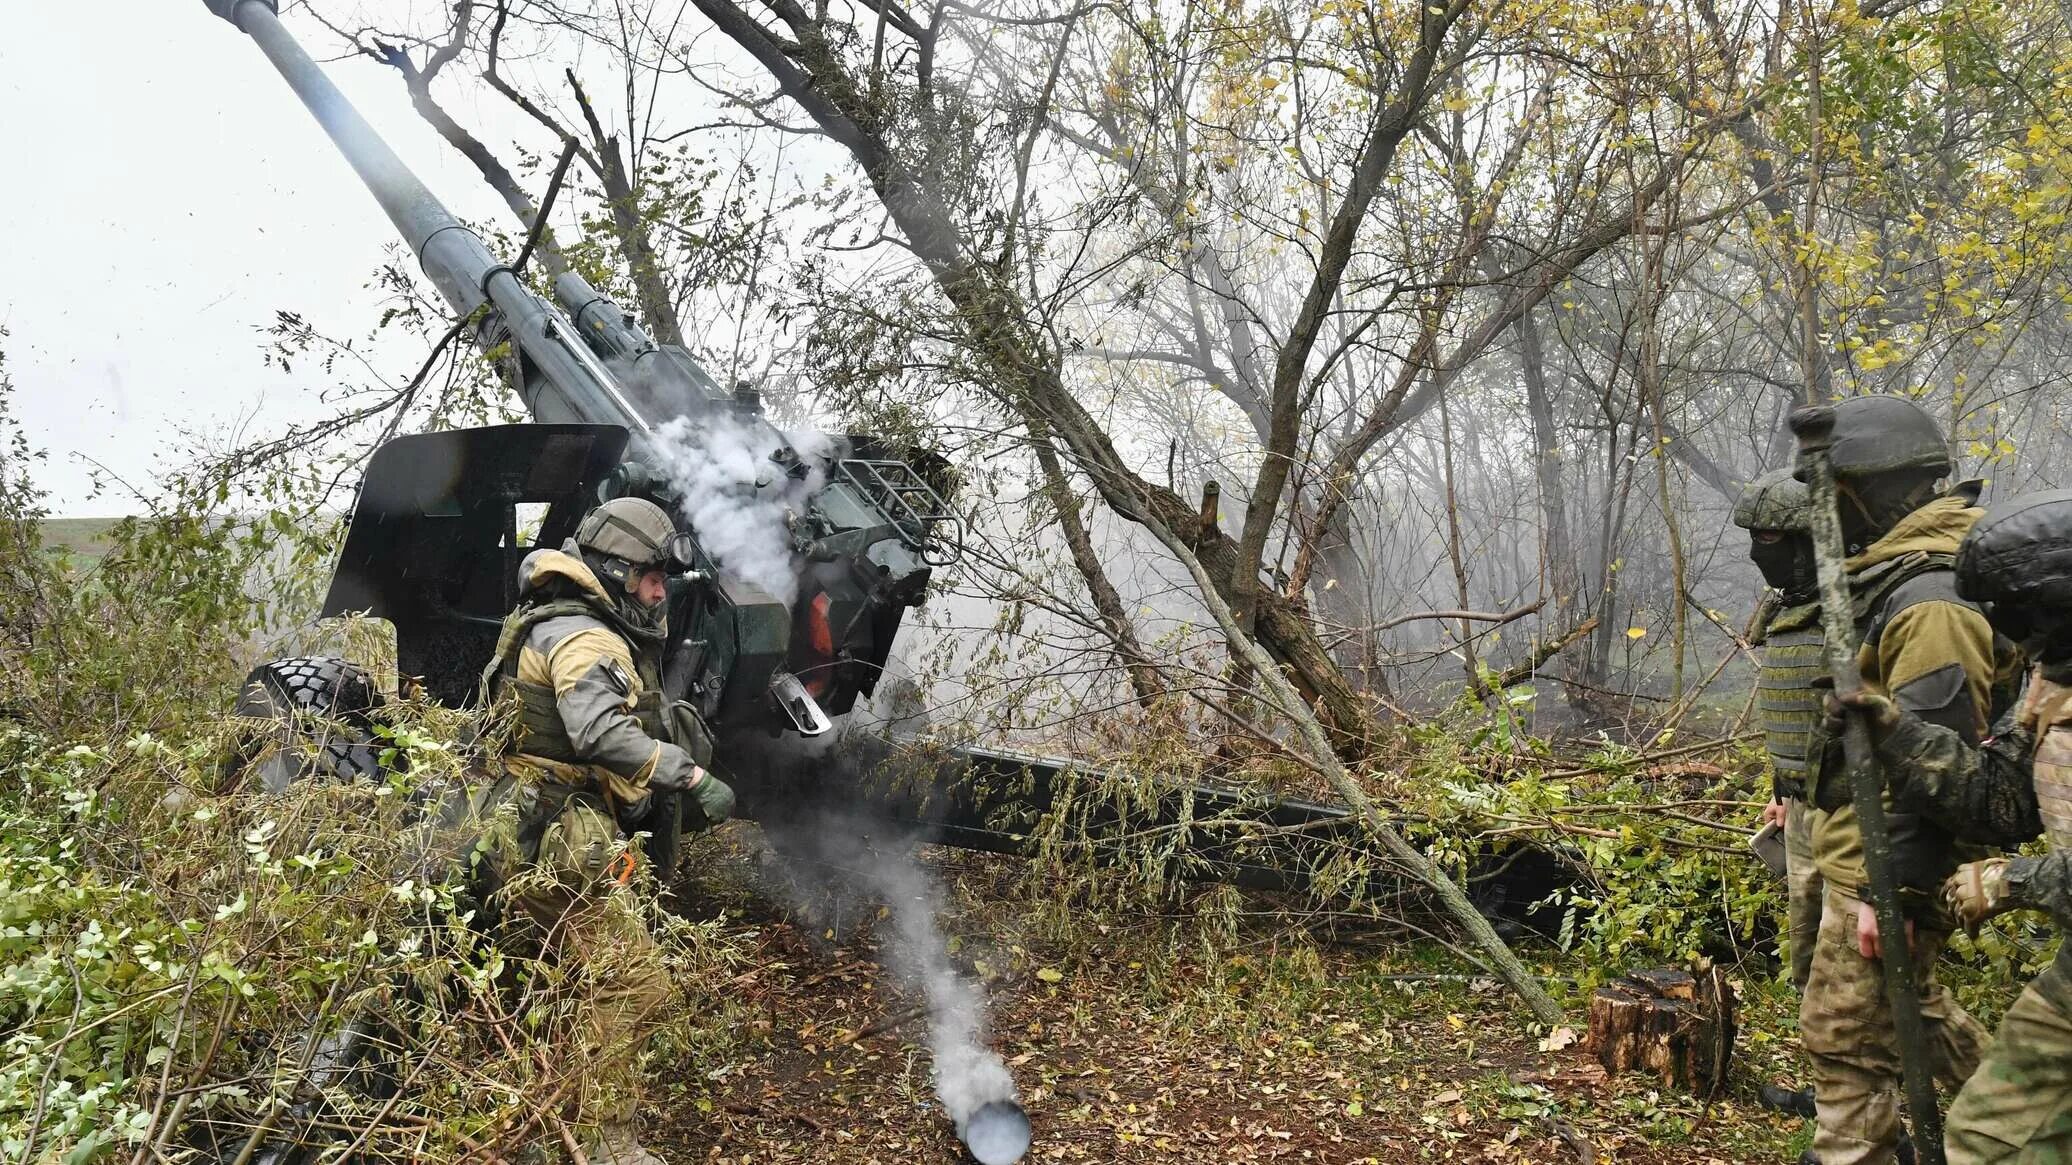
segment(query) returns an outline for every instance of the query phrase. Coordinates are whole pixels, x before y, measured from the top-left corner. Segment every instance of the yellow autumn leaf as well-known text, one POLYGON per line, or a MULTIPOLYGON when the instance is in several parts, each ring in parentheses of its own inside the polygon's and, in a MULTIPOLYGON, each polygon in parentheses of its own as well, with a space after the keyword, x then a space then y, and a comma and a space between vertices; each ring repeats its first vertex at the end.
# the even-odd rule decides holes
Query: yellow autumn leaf
POLYGON ((1646 628, 1635 626, 1627 629, 1626 634, 1629 639, 1634 640, 1638 640, 1645 637, 1648 633, 1646 628))

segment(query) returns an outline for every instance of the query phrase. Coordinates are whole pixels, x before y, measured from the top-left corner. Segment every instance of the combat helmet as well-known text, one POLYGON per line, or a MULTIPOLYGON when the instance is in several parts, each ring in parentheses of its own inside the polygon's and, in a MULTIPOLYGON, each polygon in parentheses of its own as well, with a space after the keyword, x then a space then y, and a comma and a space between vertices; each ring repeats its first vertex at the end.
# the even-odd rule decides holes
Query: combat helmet
MULTIPOLYGON (((1946 437, 1933 416, 1913 400, 1897 396, 1875 395, 1845 398, 1833 405, 1833 436, 1829 454, 1842 501, 1839 511, 1847 553, 1857 554, 1896 526, 1905 516, 1936 498, 1938 484, 1954 467, 1946 437)), ((1802 483, 1808 479, 1803 460, 1796 475, 1802 483)))
POLYGON ((2051 490, 2024 495, 1991 507, 1962 540, 1955 565, 1955 586, 1960 596, 1985 608, 1996 628, 2009 638, 2023 643, 2048 663, 2072 655, 2072 490, 2051 490))
POLYGON ((1859 478, 1911 470, 1924 471, 1935 477, 1947 475, 1953 468, 1948 442, 1940 425, 1929 412, 1915 401, 1899 396, 1875 395, 1844 398, 1833 407, 1834 434, 1829 456, 1837 478, 1859 478))
POLYGON ((1733 507, 1732 520, 1736 526, 1746 530, 1770 530, 1794 533, 1810 532, 1810 498, 1808 488, 1795 478, 1791 470, 1779 469, 1762 474, 1744 486, 1733 507))
POLYGON ((575 540, 592 570, 627 590, 641 571, 658 565, 680 570, 685 566, 682 539, 665 510, 649 500, 633 497, 619 497, 603 503, 590 512, 576 530, 575 540))

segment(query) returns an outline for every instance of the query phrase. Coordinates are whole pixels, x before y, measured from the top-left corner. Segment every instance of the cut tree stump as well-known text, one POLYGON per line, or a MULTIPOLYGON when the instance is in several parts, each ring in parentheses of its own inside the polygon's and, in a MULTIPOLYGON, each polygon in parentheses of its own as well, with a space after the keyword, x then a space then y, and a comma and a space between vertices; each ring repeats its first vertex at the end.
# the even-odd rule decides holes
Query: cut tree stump
POLYGON ((1719 970, 1706 962, 1687 970, 1659 969, 1631 973, 1596 991, 1589 1007, 1587 1046, 1609 1073, 1648 1072, 1665 1083, 1707 1097, 1726 1082, 1736 1030, 1734 993, 1719 970))

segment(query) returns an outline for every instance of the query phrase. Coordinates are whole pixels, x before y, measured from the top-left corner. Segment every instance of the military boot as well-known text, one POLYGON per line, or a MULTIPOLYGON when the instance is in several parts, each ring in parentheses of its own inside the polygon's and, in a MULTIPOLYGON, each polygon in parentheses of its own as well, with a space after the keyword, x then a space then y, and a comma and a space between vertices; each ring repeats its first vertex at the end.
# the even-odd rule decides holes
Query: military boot
POLYGON ((632 1119, 603 1122, 585 1141, 583 1148, 586 1158, 594 1165, 667 1165, 662 1158, 649 1151, 639 1143, 637 1126, 632 1119))
POLYGON ((1764 1083, 1759 1086, 1758 1099, 1763 1106, 1779 1112, 1808 1119, 1816 1119, 1817 1112, 1814 1094, 1811 1089, 1789 1090, 1770 1083, 1764 1083))

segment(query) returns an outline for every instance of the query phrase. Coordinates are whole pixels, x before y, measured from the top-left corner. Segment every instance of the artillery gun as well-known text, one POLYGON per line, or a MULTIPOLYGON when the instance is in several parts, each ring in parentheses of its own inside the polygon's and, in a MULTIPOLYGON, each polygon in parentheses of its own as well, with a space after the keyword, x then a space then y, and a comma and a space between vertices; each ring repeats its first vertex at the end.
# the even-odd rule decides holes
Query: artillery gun
MULTIPOLYGON (((790 605, 698 547, 692 573, 671 581, 665 695, 694 703, 714 732, 716 764, 739 793, 741 815, 766 823, 806 818, 817 803, 916 829, 929 841, 1000 853, 1022 853, 1030 828, 1067 786, 1106 779, 1052 760, 968 747, 937 756, 924 780, 857 788, 887 751, 885 741, 845 740, 840 763, 802 757, 783 740, 825 734, 878 684, 905 612, 922 601, 934 571, 956 560, 959 524, 944 499, 953 477, 944 459, 857 434, 794 440, 773 428, 752 388, 722 389, 686 350, 655 343, 626 312, 573 271, 556 277, 553 303, 539 296, 405 166, 280 23, 275 0, 203 0, 210 10, 250 36, 302 100, 374 196, 458 319, 478 316, 477 343, 514 354, 516 389, 533 422, 399 436, 377 448, 367 465, 321 614, 370 613, 394 624, 399 668, 444 704, 468 704, 515 595, 518 565, 534 549, 561 545, 593 505, 624 493, 648 497, 679 516, 686 500, 672 487, 664 429, 673 424, 724 424, 765 457, 765 474, 748 489, 804 492, 802 512, 783 515, 799 588, 790 605)), ((1083 839, 1167 826, 1179 874, 1267 889, 1297 889, 1359 833, 1341 809, 1178 785, 1132 805, 1111 797, 1076 824, 1083 839), (1258 838, 1227 828, 1235 817, 1257 827, 1258 838)), ((361 671, 344 660, 292 658, 256 670, 243 710, 359 714, 374 697, 361 671)), ((348 777, 373 765, 373 750, 336 742, 317 760, 348 777)), ((275 784, 298 775, 284 766, 266 779, 275 784)))
MULTIPOLYGON (((646 496, 675 516, 694 547, 691 572, 670 581, 664 699, 691 702, 713 731, 715 765, 739 794, 739 814, 776 829, 812 830, 824 805, 926 841, 1011 855, 1025 852, 1038 819, 1071 801, 1075 844, 1100 857, 1134 837, 1159 836, 1173 874, 1264 889, 1307 889, 1330 863, 1362 847, 1362 832, 1344 810, 1223 789, 1131 781, 1132 793, 1109 795, 1107 775, 1046 759, 968 747, 941 752, 896 780, 878 779, 891 742, 853 733, 817 756, 795 746, 801 738, 825 736, 878 686, 906 611, 922 603, 934 571, 955 562, 961 530, 947 501, 954 477, 942 457, 858 434, 789 437, 771 425, 753 388, 722 389, 684 348, 656 343, 626 312, 573 271, 554 279, 551 301, 537 294, 403 164, 279 22, 275 0, 203 0, 210 10, 250 36, 317 119, 419 259, 426 276, 486 352, 510 352, 509 376, 531 422, 398 436, 376 449, 367 464, 321 614, 371 613, 395 626, 398 669, 443 704, 469 704, 516 594, 519 566, 529 552, 562 544, 594 505, 616 496, 646 496), (682 520, 689 499, 672 468, 671 435, 682 427, 726 432, 761 459, 758 474, 734 487, 749 497, 795 502, 754 508, 778 524, 797 582, 791 602, 706 548, 712 539, 682 520)), ((277 660, 255 669, 238 710, 285 726, 362 718, 379 699, 357 665, 329 657, 277 660)), ((348 778, 371 774, 380 750, 368 739, 312 741, 259 767, 255 779, 272 788, 317 772, 348 778)), ((332 1039, 322 1058, 348 1065, 351 1045, 332 1039)))

